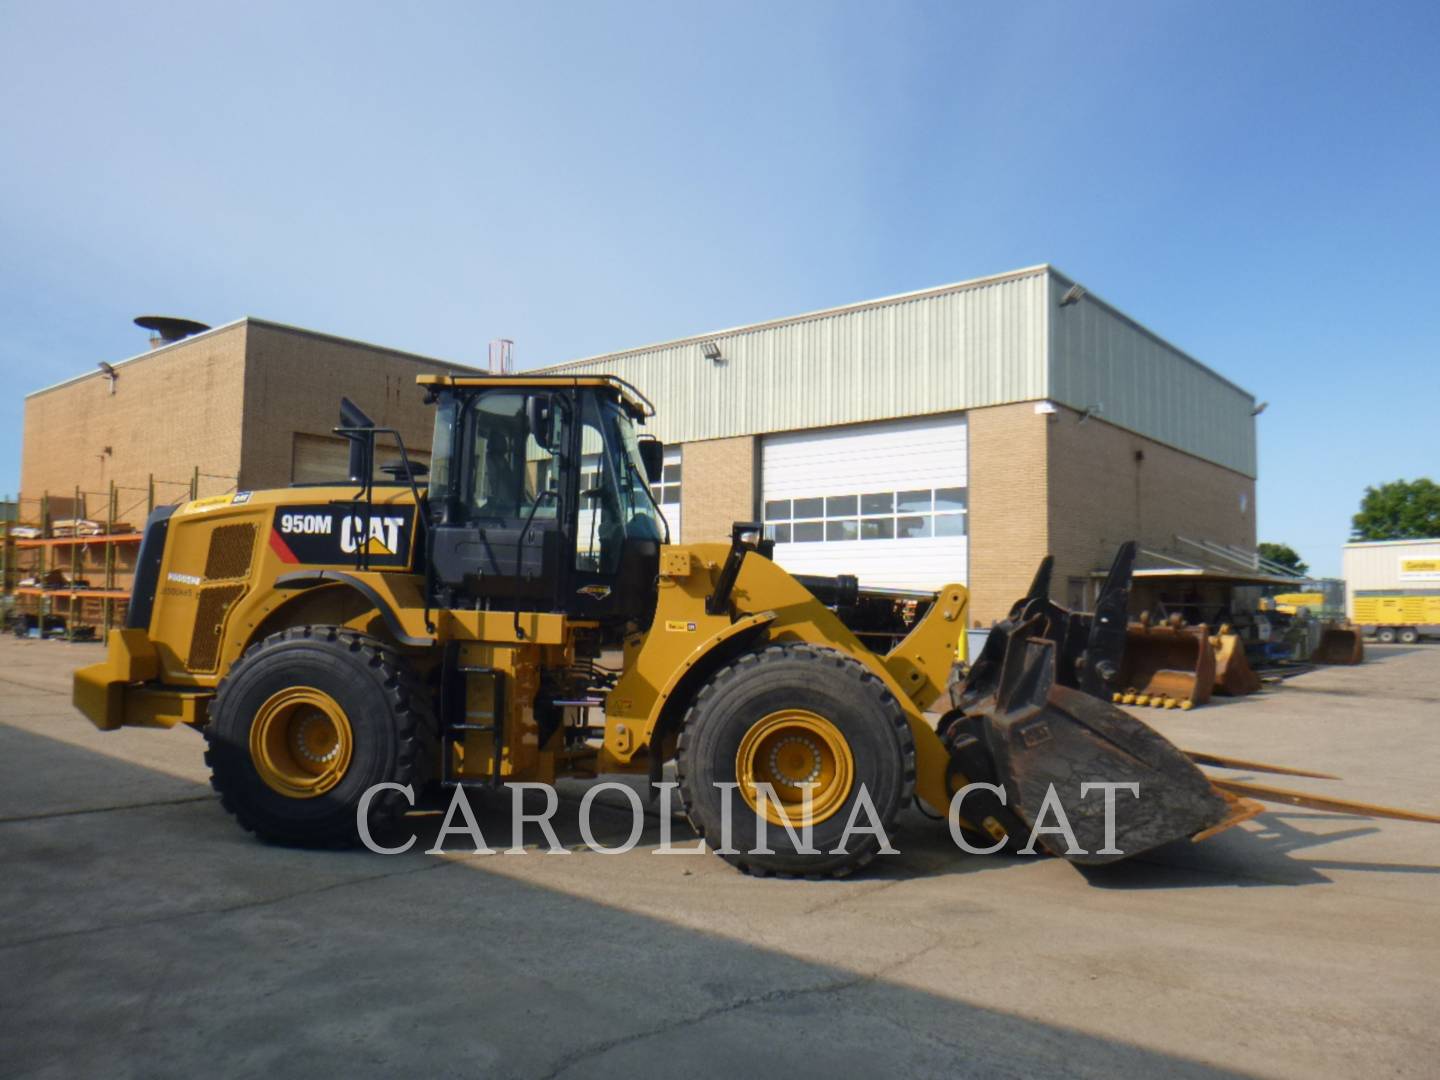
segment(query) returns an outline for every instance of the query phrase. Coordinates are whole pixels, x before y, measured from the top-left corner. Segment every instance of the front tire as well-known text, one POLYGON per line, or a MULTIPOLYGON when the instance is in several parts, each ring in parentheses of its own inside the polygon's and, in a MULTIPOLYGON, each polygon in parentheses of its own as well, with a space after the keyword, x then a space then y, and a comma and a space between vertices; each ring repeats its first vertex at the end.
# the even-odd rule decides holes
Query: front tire
MULTIPOLYGON (((267 842, 308 847, 346 847, 360 842, 357 816, 363 797, 372 786, 388 781, 417 790, 423 781, 423 741, 432 726, 428 699, 401 655, 375 638, 338 627, 304 625, 272 635, 246 652, 219 685, 205 732, 212 785, 240 825, 267 842)), ((400 791, 388 789, 369 800, 367 819, 373 833, 396 821, 411 805, 400 791)))
POLYGON ((842 877, 869 863, 881 849, 881 837, 857 831, 840 845, 853 814, 857 828, 873 824, 870 816, 857 806, 863 789, 887 838, 898 813, 913 798, 916 750, 904 711, 882 681, 860 663, 836 651, 803 644, 783 644, 742 656, 715 674, 696 697, 687 714, 677 747, 677 772, 683 805, 694 828, 722 857, 746 873, 842 877), (800 850, 784 827, 783 817, 801 834, 804 783, 811 787, 812 853, 800 850), (755 783, 770 783, 778 798, 765 804, 764 838, 770 853, 757 852, 761 825, 755 783), (730 850, 724 844, 725 800, 730 799, 730 850))

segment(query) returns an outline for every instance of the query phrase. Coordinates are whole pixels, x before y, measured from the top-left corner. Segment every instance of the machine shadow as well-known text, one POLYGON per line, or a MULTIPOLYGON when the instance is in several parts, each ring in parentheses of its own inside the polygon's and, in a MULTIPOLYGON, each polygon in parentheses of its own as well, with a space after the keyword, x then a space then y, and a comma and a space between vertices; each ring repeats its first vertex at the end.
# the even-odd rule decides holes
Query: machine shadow
MULTIPOLYGON (((1379 831, 1367 819, 1299 811, 1273 811, 1201 844, 1181 840, 1124 862, 1095 866, 1073 865, 1088 885, 1106 889, 1153 889, 1322 885, 1331 881, 1320 869, 1440 874, 1440 867, 1343 861, 1301 862, 1290 858, 1291 853, 1379 831), (1291 822, 1354 823, 1368 823, 1322 833, 1309 832, 1291 822)), ((899 854, 879 856, 855 877, 834 880, 901 881, 1013 870, 1051 856, 1017 854, 1008 850, 980 856, 958 849, 944 824, 911 809, 901 815, 891 839, 899 854)), ((496 850, 511 846, 515 839, 513 805, 508 793, 481 791, 468 793, 486 845, 496 850)), ((632 827, 632 813, 624 799, 595 798, 589 819, 593 840, 608 848, 627 843, 632 827)), ((564 786, 552 823, 559 844, 569 850, 583 850, 586 845, 578 814, 584 785, 569 783, 564 786)), ((409 815, 387 845, 402 843, 413 833, 418 850, 433 849, 444 815, 439 809, 409 815)), ((632 846, 651 852, 661 844, 661 824, 652 807, 647 807, 642 829, 632 846)), ((669 843, 676 847, 694 846, 699 839, 684 818, 677 815, 670 822, 669 843)), ((526 822, 520 837, 526 849, 542 850, 549 842, 538 825, 526 822)), ((443 847, 447 855, 474 852, 471 838, 452 833, 443 847)), ((544 809, 538 793, 527 793, 525 812, 530 815, 544 809)), ((464 824, 458 814, 453 824, 464 824)))
MULTIPOLYGON (((653 1075, 661 1061, 668 1075, 869 1075, 1234 1077, 1240 1073, 890 981, 910 962, 948 948, 962 964, 963 948, 897 923, 874 926, 837 965, 808 957, 806 926, 834 941, 799 904, 777 911, 764 903, 806 883, 721 882, 669 874, 667 891, 596 872, 595 860, 568 860, 565 891, 508 873, 522 861, 274 849, 241 832, 212 799, 43 815, 0 824, 5 861, 0 1026, 8 1072, 99 1075, 121 1070, 160 1076, 191 1076, 224 1062, 230 1075, 484 1075, 528 1077, 653 1075), (773 919, 797 936, 788 951, 737 939, 736 933, 762 932, 773 919), (755 897, 754 921, 719 917, 755 897), (66 1038, 56 1039, 56 1016, 66 1017, 66 1038)), ((138 792, 151 783, 151 769, 29 733, 17 743, 29 766, 63 774, 105 767, 138 792)), ((505 808, 477 808, 478 819, 499 827, 505 808)), ((417 814, 414 822, 439 827, 436 814, 417 814)), ((1021 941, 1013 963, 1028 964, 1021 941)), ((568 814, 556 830, 569 837, 568 814)))
POLYGON ((1092 886, 1099 888, 1133 890, 1214 887, 1248 887, 1322 885, 1332 882, 1324 870, 1440 875, 1440 866, 1367 862, 1339 859, 1298 861, 1289 857, 1293 853, 1352 838, 1374 834, 1380 830, 1363 817, 1279 810, 1267 812, 1248 822, 1200 844, 1181 840, 1124 862, 1092 867, 1078 867, 1092 886), (1299 827, 1293 821, 1352 826, 1317 834, 1299 827))

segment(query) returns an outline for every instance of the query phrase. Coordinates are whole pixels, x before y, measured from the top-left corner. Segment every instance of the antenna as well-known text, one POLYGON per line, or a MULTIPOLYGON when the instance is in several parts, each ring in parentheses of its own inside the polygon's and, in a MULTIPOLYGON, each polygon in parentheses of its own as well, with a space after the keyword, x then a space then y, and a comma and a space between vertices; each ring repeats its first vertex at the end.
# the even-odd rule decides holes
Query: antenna
POLYGON ((498 375, 504 375, 511 374, 514 369, 513 355, 514 345, 513 339, 496 339, 489 342, 489 369, 491 374, 498 375))

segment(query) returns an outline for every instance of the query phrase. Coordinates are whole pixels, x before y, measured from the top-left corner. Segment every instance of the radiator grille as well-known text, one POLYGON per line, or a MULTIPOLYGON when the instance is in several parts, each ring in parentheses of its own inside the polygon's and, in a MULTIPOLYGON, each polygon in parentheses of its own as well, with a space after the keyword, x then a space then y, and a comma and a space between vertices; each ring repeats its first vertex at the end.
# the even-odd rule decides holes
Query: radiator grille
POLYGON ((220 580, 246 577, 249 573, 257 528, 253 522, 218 526, 212 533, 204 574, 206 580, 220 580))
POLYGON ((223 622, 229 607, 245 592, 246 586, 241 584, 205 587, 200 590, 195 623, 186 667, 192 671, 214 671, 217 665, 218 650, 223 622))

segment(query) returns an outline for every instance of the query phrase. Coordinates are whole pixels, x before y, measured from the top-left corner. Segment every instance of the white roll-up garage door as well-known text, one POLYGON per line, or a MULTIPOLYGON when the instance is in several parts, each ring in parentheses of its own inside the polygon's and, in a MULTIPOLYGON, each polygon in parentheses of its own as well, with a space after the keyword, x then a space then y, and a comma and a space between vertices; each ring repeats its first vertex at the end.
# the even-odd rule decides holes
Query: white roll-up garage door
POLYGON ((776 541, 775 561, 793 573, 855 574, 863 585, 929 590, 950 582, 968 581, 968 521, 967 430, 964 416, 950 415, 765 436, 762 443, 762 497, 767 536, 776 541))

